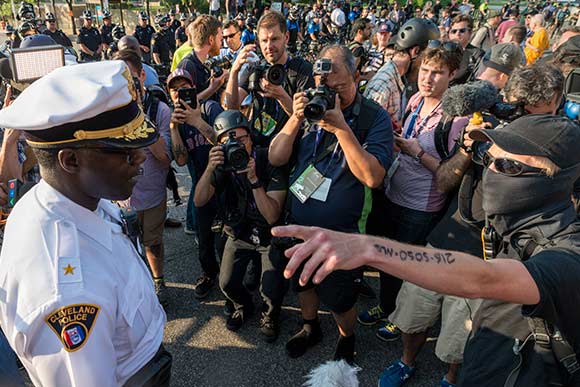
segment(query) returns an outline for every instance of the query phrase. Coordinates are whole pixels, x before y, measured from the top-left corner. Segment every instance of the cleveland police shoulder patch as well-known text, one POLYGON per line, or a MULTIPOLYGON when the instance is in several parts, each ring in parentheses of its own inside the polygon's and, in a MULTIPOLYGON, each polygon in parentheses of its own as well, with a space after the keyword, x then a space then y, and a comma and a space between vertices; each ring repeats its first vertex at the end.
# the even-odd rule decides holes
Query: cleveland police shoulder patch
POLYGON ((62 307, 56 310, 46 317, 45 321, 54 332, 63 344, 66 351, 71 352, 79 350, 87 341, 100 310, 99 306, 91 304, 75 304, 62 307))

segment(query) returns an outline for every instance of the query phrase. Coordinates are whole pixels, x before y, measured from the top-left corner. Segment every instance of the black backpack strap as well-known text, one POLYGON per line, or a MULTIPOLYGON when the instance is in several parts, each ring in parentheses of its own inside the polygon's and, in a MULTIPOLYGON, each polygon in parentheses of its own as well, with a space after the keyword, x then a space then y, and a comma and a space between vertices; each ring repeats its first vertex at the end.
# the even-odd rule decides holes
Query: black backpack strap
POLYGON ((434 138, 435 146, 438 153, 441 159, 445 160, 450 157, 450 153, 448 147, 449 134, 451 130, 453 122, 453 117, 446 116, 445 114, 443 118, 439 123, 435 129, 434 138))
POLYGON ((354 113, 357 114, 357 121, 355 125, 355 134, 361 145, 363 145, 366 140, 367 135, 369 130, 374 123, 377 115, 382 107, 372 100, 361 96, 358 94, 357 98, 360 98, 359 111, 354 113))

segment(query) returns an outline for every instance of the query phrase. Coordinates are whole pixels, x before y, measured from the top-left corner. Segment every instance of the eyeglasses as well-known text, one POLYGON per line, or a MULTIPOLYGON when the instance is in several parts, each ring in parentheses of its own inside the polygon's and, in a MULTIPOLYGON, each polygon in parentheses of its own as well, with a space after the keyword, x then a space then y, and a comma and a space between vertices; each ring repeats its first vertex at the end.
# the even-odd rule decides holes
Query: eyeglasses
POLYGON ((451 34, 455 34, 459 33, 463 34, 471 30, 468 28, 460 28, 458 29, 452 29, 448 32, 451 34))
POLYGON ((527 173, 542 174, 544 170, 540 168, 530 166, 509 158, 499 157, 501 158, 495 158, 487 151, 483 154, 482 161, 483 165, 487 168, 493 163, 496 171, 501 174, 508 176, 518 176, 527 173))
POLYGON ((235 33, 228 35, 224 35, 223 38, 227 40, 228 39, 232 38, 238 34, 240 32, 235 32, 235 33))
POLYGON ((437 49, 442 47, 444 51, 448 51, 450 52, 455 51, 459 48, 459 44, 451 41, 443 42, 439 40, 429 40, 428 43, 428 48, 431 49, 437 49))

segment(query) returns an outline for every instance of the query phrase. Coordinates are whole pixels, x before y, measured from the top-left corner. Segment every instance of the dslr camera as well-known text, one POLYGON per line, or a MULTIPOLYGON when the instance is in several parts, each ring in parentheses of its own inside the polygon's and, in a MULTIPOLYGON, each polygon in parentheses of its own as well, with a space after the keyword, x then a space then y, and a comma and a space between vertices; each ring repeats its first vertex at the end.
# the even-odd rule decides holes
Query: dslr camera
POLYGON ((283 84, 286 79, 286 72, 284 66, 280 64, 271 65, 267 63, 262 63, 255 66, 253 71, 249 77, 248 90, 255 92, 262 91, 259 84, 260 79, 265 79, 272 84, 279 86, 283 84))
POLYGON ((249 156, 243 144, 241 144, 235 137, 235 133, 230 131, 228 140, 222 146, 222 150, 224 154, 224 158, 223 171, 240 171, 246 169, 249 161, 249 156))
POLYGON ((223 69, 227 70, 231 68, 234 58, 230 55, 226 55, 222 57, 216 57, 210 58, 203 64, 210 70, 213 77, 218 78, 223 75, 223 69))
POLYGON ((335 102, 336 92, 328 87, 325 83, 327 75, 332 71, 332 64, 331 60, 326 58, 317 60, 314 65, 314 74, 321 76, 321 81, 320 86, 312 89, 306 90, 306 95, 309 100, 304 109, 304 115, 308 121, 313 122, 320 121, 324 116, 327 110, 332 110, 335 106, 335 102))

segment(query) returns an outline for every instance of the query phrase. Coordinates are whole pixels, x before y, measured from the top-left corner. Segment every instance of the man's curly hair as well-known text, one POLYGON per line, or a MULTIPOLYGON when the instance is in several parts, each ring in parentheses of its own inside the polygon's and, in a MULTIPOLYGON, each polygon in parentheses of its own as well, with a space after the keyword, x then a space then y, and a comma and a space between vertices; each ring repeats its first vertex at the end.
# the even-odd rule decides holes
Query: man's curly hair
POLYGON ((555 96, 561 96, 563 92, 564 82, 564 77, 561 71, 555 66, 545 63, 534 63, 532 65, 515 69, 511 75, 504 89, 508 101, 520 103, 531 106, 537 106, 543 104, 548 104, 553 100, 555 96))

